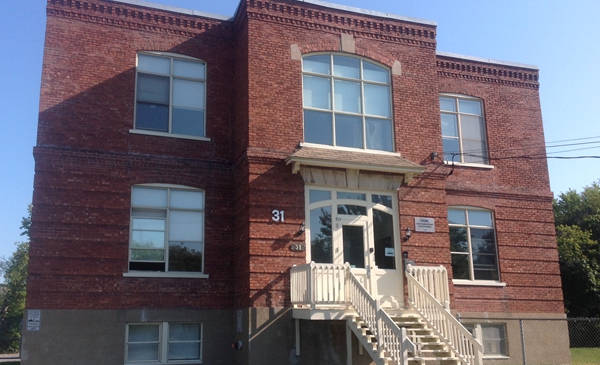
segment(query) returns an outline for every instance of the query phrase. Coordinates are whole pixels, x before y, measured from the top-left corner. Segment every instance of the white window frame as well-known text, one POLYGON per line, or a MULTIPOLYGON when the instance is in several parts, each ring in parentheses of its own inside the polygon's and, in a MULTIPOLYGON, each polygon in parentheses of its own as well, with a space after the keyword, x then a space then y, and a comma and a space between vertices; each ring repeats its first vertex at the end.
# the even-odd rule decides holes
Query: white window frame
POLYGON ((203 322, 184 322, 174 321, 172 322, 150 322, 128 323, 126 325, 125 342, 125 365, 167 364, 181 365, 190 364, 198 364, 202 363, 203 347, 203 322), (197 324, 200 328, 200 339, 197 341, 186 341, 188 342, 197 342, 199 347, 199 359, 183 360, 171 360, 168 358, 169 354, 169 344, 177 342, 186 342, 184 341, 170 341, 169 336, 169 326, 176 323, 189 324, 197 324), (145 361, 128 361, 129 344, 141 343, 139 342, 129 342, 129 332, 130 326, 134 326, 136 325, 153 325, 158 326, 159 336, 158 341, 151 341, 158 344, 158 360, 156 361, 149 360, 145 361))
POLYGON ((462 228, 466 229, 466 235, 468 247, 468 252, 464 253, 464 252, 453 251, 450 246, 450 256, 458 254, 468 256, 469 270, 469 279, 457 279, 453 278, 453 283, 460 285, 491 286, 506 286, 506 284, 500 281, 501 279, 499 262, 498 245, 495 224, 495 219, 494 212, 490 210, 476 207, 466 206, 449 206, 447 210, 462 210, 465 214, 465 224, 457 224, 448 222, 450 232, 450 228, 462 228), (499 280, 493 280, 475 279, 474 270, 471 236, 470 228, 483 229, 492 229, 494 232, 494 238, 496 267, 499 280), (491 226, 482 226, 470 224, 468 216, 468 211, 476 211, 489 213, 491 216, 491 226))
POLYGON ((202 207, 199 209, 194 209, 189 211, 200 212, 203 214, 203 226, 201 227, 203 240, 201 243, 202 251, 202 271, 197 272, 169 271, 169 213, 171 208, 167 206, 163 209, 149 208, 141 206, 139 207, 131 205, 130 210, 129 246, 128 250, 128 271, 122 274, 126 277, 158 277, 181 278, 207 278, 210 276, 204 272, 205 268, 205 235, 204 228, 206 216, 205 215, 205 201, 206 195, 204 190, 179 185, 165 184, 139 184, 131 187, 131 194, 133 198, 133 191, 135 187, 158 189, 167 191, 167 205, 169 204, 170 194, 171 190, 186 191, 192 191, 202 193, 202 207), (164 271, 138 270, 131 270, 129 267, 132 261, 131 254, 132 251, 131 242, 133 242, 133 231, 134 209, 164 211, 166 212, 165 225, 165 230, 164 263, 165 267, 164 271))
MULTIPOLYGON (((322 144, 315 142, 306 141, 306 137, 304 137, 304 144, 322 147, 330 147, 353 150, 384 152, 392 153, 395 152, 395 138, 393 106, 392 81, 392 72, 390 68, 382 64, 367 58, 343 53, 310 53, 303 56, 302 60, 303 64, 302 70, 303 106, 303 120, 305 111, 314 111, 332 114, 332 144, 322 144), (312 76, 324 78, 329 78, 331 91, 331 109, 324 109, 305 106, 304 97, 304 76, 312 76), (361 118, 363 143, 363 148, 340 146, 336 142, 336 115, 347 115, 361 118), (360 113, 355 113, 336 110, 335 101, 335 80, 343 81, 347 81, 360 83, 360 101, 361 109, 360 113), (382 120, 389 120, 391 127, 391 150, 385 150, 369 149, 367 146, 366 118, 382 120), (389 93, 389 118, 380 116, 367 114, 365 110, 365 100, 364 85, 372 85, 387 86, 389 93), (341 56, 350 58, 354 58, 360 61, 359 66, 360 79, 356 79, 347 77, 334 75, 334 56, 341 56), (304 57, 319 56, 329 56, 330 60, 330 75, 306 71, 304 69, 304 57), (363 74, 364 64, 366 62, 387 70, 388 72, 388 79, 386 83, 375 81, 365 80, 363 74)), ((303 130, 305 136, 306 134, 306 130, 303 122, 303 130)))
POLYGON ((129 130, 130 133, 148 135, 168 137, 205 141, 211 141, 206 136, 206 118, 207 108, 206 103, 207 99, 206 95, 207 71, 206 62, 196 58, 184 55, 167 52, 157 52, 146 51, 142 52, 138 52, 136 58, 135 100, 134 101, 134 127, 129 130), (170 78, 169 95, 169 104, 168 131, 166 132, 137 128, 138 109, 137 111, 138 97, 138 77, 139 73, 151 75, 156 75, 170 78), (203 102, 204 106, 204 117, 202 121, 204 134, 203 136, 198 136, 172 133, 172 120, 173 98, 173 79, 188 79, 192 81, 201 82, 204 88, 204 98, 203 102), (165 58, 170 60, 170 75, 160 74, 155 74, 151 72, 137 70, 139 55, 143 55, 161 58, 165 58), (173 61, 176 59, 195 62, 204 65, 204 70, 205 74, 203 78, 189 78, 173 75, 173 61))
POLYGON ((508 340, 506 323, 500 322, 491 322, 489 323, 463 323, 463 326, 482 344, 484 349, 483 358, 488 359, 509 359, 509 347, 508 340), (485 354, 485 341, 504 341, 504 354, 485 354), (481 328, 487 326, 501 326, 504 338, 498 339, 488 339, 484 338, 483 333, 483 328, 481 328))
POLYGON ((445 151, 442 153, 444 160, 447 164, 461 165, 491 169, 493 167, 489 162, 489 149, 487 137, 487 130, 484 105, 483 99, 457 94, 444 93, 439 95, 440 98, 444 98, 453 99, 455 103, 455 107, 456 111, 441 110, 441 102, 440 105, 440 121, 442 114, 448 114, 455 115, 457 119, 458 137, 452 136, 445 136, 442 128, 442 139, 455 139, 458 141, 459 153, 448 158, 445 151), (469 154, 469 151, 465 151, 463 144, 463 124, 461 121, 461 116, 476 116, 481 118, 481 124, 483 138, 481 142, 485 145, 485 149, 481 154, 482 163, 477 163, 465 161, 465 156, 469 154), (480 103, 481 109, 481 114, 473 114, 460 111, 459 106, 459 100, 466 100, 480 103))

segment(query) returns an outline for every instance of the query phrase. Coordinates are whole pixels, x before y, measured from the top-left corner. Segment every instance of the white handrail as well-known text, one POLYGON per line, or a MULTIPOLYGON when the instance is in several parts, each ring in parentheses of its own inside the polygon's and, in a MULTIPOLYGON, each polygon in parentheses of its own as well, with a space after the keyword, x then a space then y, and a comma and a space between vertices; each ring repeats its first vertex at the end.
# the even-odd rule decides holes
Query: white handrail
MULTIPOLYGON (((449 308, 447 304, 442 304, 436 297, 444 299, 444 293, 448 292, 448 288, 436 292, 436 296, 429 292, 423 284, 412 274, 413 272, 422 273, 426 272, 434 274, 434 270, 419 269, 409 264, 406 271, 407 273, 408 290, 409 294, 408 299, 409 305, 421 315, 421 316, 428 324, 440 337, 452 351, 464 364, 473 365, 482 365, 482 359, 483 347, 479 341, 472 336, 464 326, 449 312, 449 308)), ((441 283, 444 276, 447 280, 447 275, 444 267, 443 270, 436 268, 438 277, 434 278, 433 276, 419 276, 419 279, 426 280, 426 285, 430 285, 430 278, 435 283, 441 283)), ((443 285, 447 287, 448 283, 447 281, 443 285)))
POLYGON ((314 308, 318 305, 326 305, 339 304, 347 307, 352 306, 369 330, 377 338, 378 352, 381 359, 385 355, 389 357, 397 364, 407 364, 408 358, 408 350, 414 351, 414 346, 407 336, 405 328, 400 329, 384 310, 380 309, 379 301, 373 298, 352 272, 348 263, 343 265, 323 264, 312 263, 293 267, 290 272, 291 290, 291 300, 293 305, 309 305, 314 308))
POLYGON ((408 358, 407 349, 411 344, 407 337, 405 328, 400 329, 387 313, 381 309, 379 301, 373 298, 370 294, 359 281, 357 277, 353 274, 348 265, 347 270, 350 302, 367 327, 377 339, 378 353, 381 359, 384 357, 384 353, 389 357, 397 364, 407 364, 408 358))
POLYGON ((448 278, 446 269, 442 266, 434 267, 408 265, 407 270, 427 291, 433 295, 436 300, 442 304, 445 308, 449 308, 449 297, 448 278))

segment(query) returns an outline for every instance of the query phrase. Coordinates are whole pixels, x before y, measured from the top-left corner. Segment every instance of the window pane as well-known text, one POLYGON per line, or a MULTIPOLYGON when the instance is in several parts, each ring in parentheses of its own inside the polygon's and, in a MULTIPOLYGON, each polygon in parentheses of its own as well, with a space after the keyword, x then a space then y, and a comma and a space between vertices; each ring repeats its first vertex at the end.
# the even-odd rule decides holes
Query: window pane
POLYGON ((200 343, 195 342, 191 343, 169 343, 169 351, 168 360, 189 360, 200 359, 200 343))
POLYGON ((145 218, 161 218, 166 219, 166 210, 155 210, 140 208, 132 208, 132 216, 140 218, 142 217, 145 218))
POLYGON ((378 268, 385 269, 395 269, 394 231, 393 227, 393 215, 374 209, 373 212, 373 228, 375 251, 375 261, 378 268))
POLYGON ((145 230, 164 231, 165 227, 165 219, 151 219, 133 218, 133 230, 145 230))
POLYGON ((456 111, 456 102, 454 98, 450 98, 440 97, 440 109, 446 111, 456 111))
MULTIPOLYGON (((492 216, 491 212, 487 211, 468 210, 469 225, 473 225, 482 226, 492 227, 492 216)), ((493 235, 493 231, 491 231, 492 233, 493 235)))
POLYGON ((484 355, 494 355, 505 356, 507 355, 506 346, 506 337, 505 326, 502 324, 481 324, 482 335, 484 350, 484 355))
POLYGON ((452 114, 447 114, 443 113, 441 115, 442 136, 458 137, 458 124, 456 115, 452 114))
POLYGON ((191 108, 204 108, 204 83, 202 82, 178 79, 173 79, 173 105, 176 106, 191 108))
POLYGON ((139 344, 128 344, 127 359, 129 361, 148 361, 152 360, 154 361, 158 361, 158 353, 159 343, 141 343, 139 344))
POLYGON ((366 201, 366 194, 362 193, 344 192, 337 192, 336 197, 337 195, 337 199, 348 199, 366 201))
POLYGON ((199 323, 169 323, 169 341, 199 341, 201 338, 201 327, 199 323))
POLYGON ((303 71, 323 74, 330 75, 330 55, 317 55, 313 56, 304 57, 302 61, 303 67, 303 71))
POLYGON ((337 114, 335 118, 336 122, 336 146, 359 148, 363 148, 363 141, 362 118, 353 116, 343 115, 337 114))
POLYGON ((175 59, 173 66, 173 75, 186 77, 204 79, 205 77, 205 64, 198 62, 188 61, 175 59))
POLYGON ((335 96, 334 100, 335 104, 335 110, 340 111, 356 113, 361 113, 360 87, 360 83, 356 82, 340 80, 335 80, 334 82, 335 96))
POLYGON ((363 61, 363 78, 364 80, 380 82, 385 83, 389 83, 389 70, 366 61, 363 61))
POLYGON ((460 99, 459 100, 459 111, 462 113, 466 113, 482 115, 481 104, 479 101, 460 99))
POLYGON ((333 56, 334 68, 334 75, 339 76, 358 79, 360 78, 360 60, 357 58, 348 57, 344 56, 335 55, 333 56))
POLYGON ((465 210, 453 209, 449 209, 448 212, 448 220, 450 224, 466 224, 465 214, 465 210))
POLYGON ((474 141, 474 140, 463 139, 463 158, 464 162, 471 163, 487 163, 487 155, 486 146, 485 142, 478 140, 474 141))
POLYGON ((203 192, 194 191, 176 190, 171 190, 170 201, 170 207, 175 208, 196 209, 198 210, 203 208, 203 192))
POLYGON ((454 279, 470 279, 469 266, 469 258, 468 254, 452 254, 451 256, 452 260, 452 264, 453 276, 454 279))
POLYGON ((145 231, 135 231, 135 229, 132 233, 132 237, 131 248, 164 248, 165 244, 165 232, 145 231))
POLYGON ((202 272, 203 244, 200 242, 169 242, 169 264, 168 271, 189 272, 202 272))
POLYGON ((197 136, 203 137, 205 135, 204 128, 204 110, 197 110, 181 108, 173 108, 173 112, 172 119, 173 117, 172 133, 177 134, 197 136))
POLYGON ((365 268, 365 253, 363 235, 363 226, 352 226, 344 225, 342 228, 344 262, 348 262, 352 268, 365 268))
POLYGON ((305 107, 325 109, 331 110, 332 107, 331 102, 331 82, 329 78, 305 75, 303 78, 303 91, 304 105, 305 107))
POLYGON ((170 73, 170 58, 160 57, 143 54, 138 54, 138 62, 137 71, 146 71, 154 73, 159 73, 167 75, 171 74, 170 73))
POLYGON ((357 216, 366 215, 366 207, 357 205, 338 205, 337 208, 337 212, 338 214, 347 215, 353 215, 357 216))
POLYGON ((368 149, 387 151, 393 151, 393 137, 391 121, 386 119, 382 119, 366 118, 366 132, 367 136, 366 140, 368 149))
POLYGON ((329 145, 333 145, 332 114, 328 113, 305 110, 304 113, 304 137, 306 142, 329 145))
POLYGON ((166 208, 167 197, 167 193, 166 189, 158 189, 138 187, 133 187, 132 192, 132 205, 135 206, 158 207, 162 208, 166 208))
POLYGON ((310 225, 311 247, 311 261, 318 263, 333 263, 332 240, 331 207, 321 207, 323 208, 313 209, 310 212, 310 225))
POLYGON ((136 129, 151 130, 155 131, 168 132, 169 126, 169 108, 167 105, 153 104, 137 102, 136 107, 136 120, 135 125, 136 129))
POLYGON ((159 324, 146 324, 144 325, 129 325, 128 330, 128 342, 140 342, 159 341, 159 324))
POLYGON ((388 86, 378 85, 364 84, 364 96, 365 114, 387 117, 391 117, 390 104, 390 90, 388 86))
POLYGON ((164 104, 169 105, 170 78, 168 77, 138 73, 137 86, 137 100, 152 103, 164 104))
POLYGON ((468 247, 467 232, 466 228, 450 227, 449 231, 451 252, 459 252, 468 253, 468 247))
POLYGON ((138 261, 164 261, 164 250, 158 250, 138 249, 131 249, 131 260, 138 261))
POLYGON ((392 208, 392 197, 387 195, 379 195, 373 194, 372 197, 372 202, 375 203, 381 204, 389 208, 392 208))
POLYGON ((330 200, 331 198, 331 193, 330 191, 322 190, 315 190, 311 189, 310 191, 309 189, 309 203, 314 203, 316 202, 330 200))
POLYGON ((174 211, 170 211, 169 224, 169 241, 203 241, 203 212, 174 211))
POLYGON ((461 115, 461 129, 462 137, 467 139, 478 140, 485 140, 483 125, 483 118, 474 116, 461 115))
POLYGON ((471 240, 472 250, 473 254, 489 254, 496 255, 496 247, 495 243, 494 230, 490 229, 479 229, 471 228, 471 240))
POLYGON ((459 148, 459 143, 458 139, 442 138, 444 153, 444 159, 448 161, 461 162, 461 158, 459 148))

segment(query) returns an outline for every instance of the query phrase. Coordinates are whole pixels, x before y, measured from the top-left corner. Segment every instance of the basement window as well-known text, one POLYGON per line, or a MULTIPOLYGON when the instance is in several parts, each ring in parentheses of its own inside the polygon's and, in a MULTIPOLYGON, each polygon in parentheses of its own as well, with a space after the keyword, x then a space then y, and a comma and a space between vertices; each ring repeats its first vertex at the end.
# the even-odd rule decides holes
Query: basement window
POLYGON ((159 323, 150 323, 128 324, 126 328, 126 348, 125 350, 126 364, 145 364, 150 363, 167 364, 187 364, 192 363, 196 364, 202 361, 202 323, 172 322, 161 322, 159 323))

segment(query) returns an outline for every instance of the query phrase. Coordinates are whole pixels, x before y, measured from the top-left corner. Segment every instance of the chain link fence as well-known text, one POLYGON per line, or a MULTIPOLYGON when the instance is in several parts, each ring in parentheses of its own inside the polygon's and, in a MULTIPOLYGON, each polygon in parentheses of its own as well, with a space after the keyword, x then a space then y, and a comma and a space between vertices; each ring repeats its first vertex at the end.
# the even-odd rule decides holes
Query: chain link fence
POLYGON ((600 365, 600 318, 572 318, 558 319, 524 318, 520 319, 510 318, 461 318, 461 322, 478 337, 484 347, 484 364, 491 365, 600 365))

